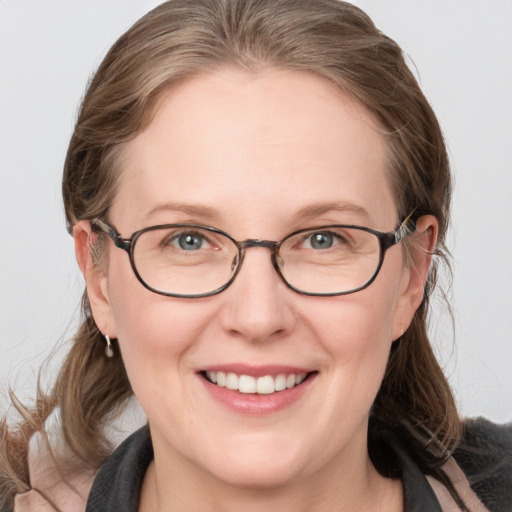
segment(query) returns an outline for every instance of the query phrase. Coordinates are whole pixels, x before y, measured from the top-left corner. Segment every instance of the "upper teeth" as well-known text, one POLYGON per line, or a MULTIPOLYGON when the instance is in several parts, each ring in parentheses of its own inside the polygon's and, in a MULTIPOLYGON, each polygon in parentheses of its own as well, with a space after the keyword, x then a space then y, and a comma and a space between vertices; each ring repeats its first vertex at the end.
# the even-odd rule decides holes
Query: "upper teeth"
POLYGON ((269 394, 291 388, 301 383, 306 377, 307 373, 297 374, 281 374, 274 376, 268 375, 256 378, 248 375, 238 375, 234 373, 226 373, 221 371, 215 372, 209 370, 206 374, 209 380, 219 386, 232 390, 236 390, 242 393, 248 393, 269 394))

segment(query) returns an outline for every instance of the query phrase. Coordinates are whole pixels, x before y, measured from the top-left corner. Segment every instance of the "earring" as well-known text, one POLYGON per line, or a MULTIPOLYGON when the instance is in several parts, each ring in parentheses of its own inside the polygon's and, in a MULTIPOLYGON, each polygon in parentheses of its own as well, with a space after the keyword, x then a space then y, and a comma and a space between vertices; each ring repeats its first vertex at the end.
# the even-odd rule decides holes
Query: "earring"
POLYGON ((107 346, 106 346, 105 350, 105 354, 107 358, 111 358, 114 356, 114 352, 112 346, 110 338, 108 335, 105 335, 105 338, 107 346))

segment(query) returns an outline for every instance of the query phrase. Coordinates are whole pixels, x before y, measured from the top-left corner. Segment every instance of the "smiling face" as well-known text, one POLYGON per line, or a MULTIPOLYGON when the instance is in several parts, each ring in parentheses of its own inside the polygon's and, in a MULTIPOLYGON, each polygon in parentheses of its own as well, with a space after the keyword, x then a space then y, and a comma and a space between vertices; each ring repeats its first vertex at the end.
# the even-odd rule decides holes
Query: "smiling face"
MULTIPOLYGON (((270 487, 304 480, 325 482, 344 474, 356 474, 367 469, 366 430, 369 412, 383 376, 391 344, 407 326, 420 300, 425 269, 417 275, 405 265, 400 243, 388 251, 377 279, 366 289, 347 296, 311 297, 300 295, 286 287, 273 268, 268 248, 248 248, 239 276, 229 288, 215 296, 192 299, 165 297, 149 291, 136 279, 126 254, 108 243, 108 268, 100 273, 89 272, 88 288, 95 319, 102 332, 118 339, 131 385, 150 422, 157 467, 166 467, 167 474, 184 481, 218 481, 239 486, 270 487), (232 390, 220 386, 225 377, 232 390)), ((296 230, 329 224, 358 224, 387 232, 395 229, 399 220, 389 185, 385 142, 370 114, 329 82, 307 73, 271 70, 251 75, 228 70, 187 80, 166 93, 150 126, 127 145, 122 161, 123 177, 108 219, 126 237, 146 226, 169 223, 191 223, 217 227, 239 240, 254 239, 279 240, 296 230)), ((87 232, 86 222, 81 224, 82 234, 87 232)))

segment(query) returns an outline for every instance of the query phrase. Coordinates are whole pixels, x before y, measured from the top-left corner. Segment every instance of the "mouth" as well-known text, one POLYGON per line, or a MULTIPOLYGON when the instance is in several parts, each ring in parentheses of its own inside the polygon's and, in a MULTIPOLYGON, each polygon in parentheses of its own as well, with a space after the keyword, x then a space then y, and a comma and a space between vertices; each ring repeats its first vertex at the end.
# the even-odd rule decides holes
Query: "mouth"
POLYGON ((218 387, 238 392, 242 394, 255 395, 270 395, 282 392, 299 386, 309 379, 313 375, 317 373, 316 371, 304 373, 281 373, 274 375, 265 375, 257 377, 249 375, 230 372, 216 371, 203 371, 199 373, 204 379, 218 387))

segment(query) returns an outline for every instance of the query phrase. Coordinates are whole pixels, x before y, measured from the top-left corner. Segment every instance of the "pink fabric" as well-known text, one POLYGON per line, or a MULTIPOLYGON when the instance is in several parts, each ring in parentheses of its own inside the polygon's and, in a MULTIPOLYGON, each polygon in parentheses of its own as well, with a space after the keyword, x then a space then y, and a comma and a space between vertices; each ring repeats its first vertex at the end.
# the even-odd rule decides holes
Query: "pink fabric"
MULTIPOLYGON (((79 470, 69 471, 71 467, 75 468, 79 467, 77 459, 65 442, 62 435, 60 411, 57 406, 45 421, 45 429, 46 437, 39 432, 35 433, 30 440, 28 462, 30 478, 31 490, 15 496, 14 512, 84 512, 86 505, 87 499, 96 471, 79 470)), ((106 428, 106 434, 114 449, 129 435, 147 422, 146 417, 134 399, 128 399, 120 410, 120 414, 113 419, 106 428)))
MULTIPOLYGON (((468 481, 463 472, 454 459, 450 458, 442 468, 453 484, 456 490, 468 508, 469 512, 490 512, 481 502, 470 486, 468 481)), ((457 505, 446 487, 441 482, 429 476, 427 478, 437 497, 443 512, 460 512, 460 509, 457 505)))
POLYGON ((38 491, 34 490, 29 491, 22 494, 16 495, 14 505, 14 512, 27 512, 31 511, 46 512, 59 512, 58 509, 54 508, 38 491))
POLYGON ((76 472, 63 478, 62 473, 59 469, 57 460, 68 461, 73 458, 68 449, 61 445, 59 450, 50 451, 47 440, 39 433, 35 433, 30 443, 28 464, 30 476, 31 490, 15 496, 14 512, 84 512, 94 475, 93 471, 76 472))

